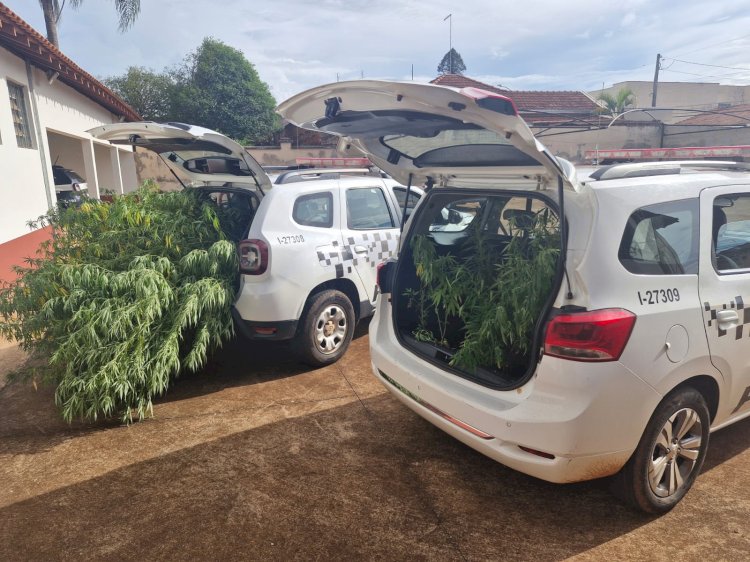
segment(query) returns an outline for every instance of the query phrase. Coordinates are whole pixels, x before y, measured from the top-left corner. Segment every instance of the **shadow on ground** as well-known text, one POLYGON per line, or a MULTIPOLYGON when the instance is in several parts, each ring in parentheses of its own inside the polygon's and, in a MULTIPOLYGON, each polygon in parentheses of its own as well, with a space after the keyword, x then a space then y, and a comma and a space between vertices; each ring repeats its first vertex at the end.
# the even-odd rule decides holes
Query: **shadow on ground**
POLYGON ((411 414, 386 394, 358 403, 248 431, 114 471, 97 478, 0 509, 0 542, 7 551, 31 559, 84 556, 119 558, 204 559, 241 558, 258 559, 331 558, 436 559, 487 558, 560 559, 629 532, 648 520, 614 503, 601 483, 555 486, 523 476, 482 457, 411 414))
MULTIPOLYGON (((364 338, 338 365, 310 372, 291 359, 280 360, 266 349, 252 355, 242 343, 228 349, 213 375, 181 381, 169 398, 158 405, 157 419, 128 428, 89 428, 84 431, 110 433, 101 457, 117 452, 139 436, 138 446, 154 448, 208 424, 226 427, 229 435, 201 438, 199 443, 98 473, 94 477, 0 507, 0 559, 211 559, 274 559, 559 560, 572 556, 595 559, 740 559, 750 550, 750 537, 745 529, 750 510, 749 472, 743 459, 750 444, 750 419, 713 435, 705 471, 685 501, 663 518, 646 517, 621 505, 609 494, 606 480, 561 486, 530 478, 506 468, 462 445, 412 413, 373 382, 364 338), (280 420, 244 431, 231 426, 268 408, 295 408, 306 401, 349 400, 345 404, 280 420)), ((12 459, 44 457, 33 453, 58 442, 46 433, 10 451, 12 459)), ((77 452, 67 470, 76 471, 91 461, 77 452)), ((72 441, 89 441, 90 435, 84 433, 72 436, 72 441)), ((10 440, 0 440, 0 455, 6 452, 10 440)))

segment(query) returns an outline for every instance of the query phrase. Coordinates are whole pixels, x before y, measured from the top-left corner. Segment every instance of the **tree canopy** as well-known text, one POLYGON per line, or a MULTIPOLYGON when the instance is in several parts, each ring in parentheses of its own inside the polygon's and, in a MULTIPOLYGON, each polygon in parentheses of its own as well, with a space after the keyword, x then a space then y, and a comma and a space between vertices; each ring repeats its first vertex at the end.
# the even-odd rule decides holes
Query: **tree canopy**
POLYGON ((441 74, 462 74, 467 69, 460 54, 453 47, 444 55, 436 70, 441 74))
POLYGON ((635 94, 630 88, 624 88, 617 91, 617 92, 614 96, 606 92, 600 94, 597 99, 603 101, 607 111, 613 115, 617 115, 623 112, 626 108, 634 103, 635 99, 635 94))
POLYGON ((261 81, 254 65, 247 60, 241 51, 212 38, 206 38, 196 51, 187 57, 181 66, 171 72, 176 84, 173 99, 173 112, 175 120, 198 124, 218 131, 239 141, 256 143, 268 140, 279 127, 275 111, 275 101, 266 83, 261 81))
POLYGON ((199 125, 222 133, 242 143, 258 144, 268 142, 281 126, 274 111, 275 101, 266 83, 261 80, 254 66, 240 51, 212 38, 206 38, 195 52, 188 55, 179 66, 158 73, 141 67, 130 67, 124 75, 111 77, 104 80, 105 84, 118 94, 147 120, 162 121, 176 121, 199 125))
POLYGON ((142 67, 130 66, 124 75, 110 77, 103 80, 106 85, 121 97, 138 113, 146 120, 157 121, 167 121, 171 119, 171 101, 174 84, 171 78, 163 73, 158 73, 142 67))

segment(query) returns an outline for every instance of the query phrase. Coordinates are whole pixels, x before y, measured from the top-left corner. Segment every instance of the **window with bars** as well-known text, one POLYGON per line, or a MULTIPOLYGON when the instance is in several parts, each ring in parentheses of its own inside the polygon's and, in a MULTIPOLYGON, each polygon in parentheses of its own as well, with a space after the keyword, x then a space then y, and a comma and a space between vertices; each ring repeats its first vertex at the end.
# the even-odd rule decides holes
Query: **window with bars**
POLYGON ((33 148, 29 125, 29 121, 24 90, 22 86, 8 82, 8 86, 11 110, 18 147, 23 148, 33 148))

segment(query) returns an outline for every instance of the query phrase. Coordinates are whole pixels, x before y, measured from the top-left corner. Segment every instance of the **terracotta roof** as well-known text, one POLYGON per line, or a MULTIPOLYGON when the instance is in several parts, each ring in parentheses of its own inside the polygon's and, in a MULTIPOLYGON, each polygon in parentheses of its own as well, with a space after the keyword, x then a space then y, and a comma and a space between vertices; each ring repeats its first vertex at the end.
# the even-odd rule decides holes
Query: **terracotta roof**
POLYGON ((566 116, 575 117, 595 115, 599 106, 590 98, 582 92, 576 91, 518 91, 499 88, 462 75, 454 74, 446 74, 438 77, 430 82, 434 84, 459 88, 470 87, 478 88, 501 94, 513 100, 519 112, 527 122, 534 123, 541 122, 558 123, 569 120, 566 116))
POLYGON ((42 70, 59 73, 57 79, 78 91, 115 114, 123 117, 129 121, 140 121, 141 119, 137 112, 109 89, 65 56, 62 52, 5 5, 0 2, 0 46, 3 47, 42 70))
POLYGON ((741 105, 737 105, 724 109, 719 109, 715 110, 711 113, 701 113, 676 123, 674 125, 696 125, 719 126, 744 125, 750 124, 750 104, 745 104, 741 105))

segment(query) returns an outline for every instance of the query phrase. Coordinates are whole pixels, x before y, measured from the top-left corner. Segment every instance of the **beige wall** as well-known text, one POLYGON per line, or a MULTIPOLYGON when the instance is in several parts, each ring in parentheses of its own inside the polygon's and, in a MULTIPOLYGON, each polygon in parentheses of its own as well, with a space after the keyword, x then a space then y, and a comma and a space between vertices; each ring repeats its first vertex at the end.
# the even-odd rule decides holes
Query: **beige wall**
POLYGON ((750 145, 750 128, 717 129, 716 127, 706 126, 681 126, 665 125, 664 147, 686 147, 750 145))
MULTIPOLYGON (((657 107, 681 108, 697 110, 708 109, 716 109, 719 103, 727 103, 733 105, 750 103, 750 86, 733 86, 716 83, 660 82, 657 89, 657 107)), ((600 90, 588 92, 595 100, 602 92, 615 96, 619 90, 629 88, 635 95, 634 107, 651 108, 653 82, 647 81, 627 81, 618 83, 610 87, 600 90)), ((654 115, 665 123, 670 123, 687 118, 692 114, 684 112, 660 111, 654 115)), ((644 119, 641 113, 638 118, 644 119)))
POLYGON ((321 147, 303 147, 298 149, 292 148, 291 143, 281 143, 281 147, 247 147, 247 151, 263 166, 288 166, 296 164, 296 158, 327 158, 340 156, 337 150, 331 148, 321 147))

